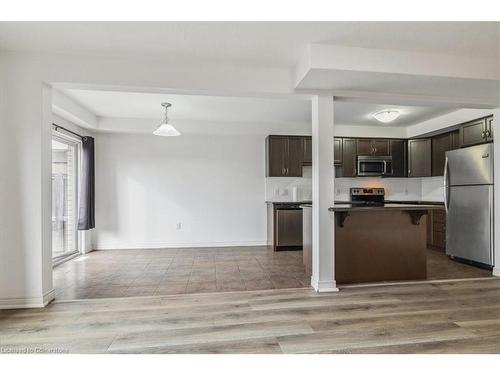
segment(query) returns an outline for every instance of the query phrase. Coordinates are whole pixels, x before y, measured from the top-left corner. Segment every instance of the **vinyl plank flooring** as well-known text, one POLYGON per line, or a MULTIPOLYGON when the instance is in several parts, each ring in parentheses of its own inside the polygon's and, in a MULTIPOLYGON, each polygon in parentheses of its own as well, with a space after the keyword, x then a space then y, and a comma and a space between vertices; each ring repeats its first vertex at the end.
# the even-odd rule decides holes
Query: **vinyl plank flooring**
POLYGON ((198 344, 208 342, 219 342, 224 341, 261 338, 312 333, 312 328, 306 323, 300 322, 296 323, 280 322, 274 322, 270 323, 246 324, 237 325, 175 330, 157 330, 117 336, 108 349, 110 350, 132 349, 138 347, 154 348, 158 346, 175 345, 198 344))
MULTIPOLYGON (((338 293, 317 293, 309 289, 279 289, 221 292, 135 297, 102 298, 68 301, 57 301, 42 309, 0 310, 0 347, 12 350, 27 348, 60 349, 74 353, 295 353, 500 353, 500 279, 489 279, 439 283, 377 286, 340 289, 338 293)), ((178 288, 187 287, 188 281, 178 288)))

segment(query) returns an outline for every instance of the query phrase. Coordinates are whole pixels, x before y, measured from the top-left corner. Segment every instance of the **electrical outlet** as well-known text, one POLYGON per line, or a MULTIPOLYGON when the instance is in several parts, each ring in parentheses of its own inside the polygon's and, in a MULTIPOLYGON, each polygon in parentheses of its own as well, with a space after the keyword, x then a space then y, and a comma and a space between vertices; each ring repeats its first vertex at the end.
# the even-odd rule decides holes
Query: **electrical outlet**
POLYGON ((176 229, 179 230, 181 229, 182 225, 181 221, 180 223, 179 221, 176 226, 176 229))

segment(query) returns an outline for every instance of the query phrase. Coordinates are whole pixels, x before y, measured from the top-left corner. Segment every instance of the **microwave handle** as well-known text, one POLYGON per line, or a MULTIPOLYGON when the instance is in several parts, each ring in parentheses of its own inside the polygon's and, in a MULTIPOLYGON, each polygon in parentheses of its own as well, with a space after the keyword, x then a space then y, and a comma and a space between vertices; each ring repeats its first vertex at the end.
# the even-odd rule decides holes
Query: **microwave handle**
MULTIPOLYGON (((392 170, 391 171, 391 173, 388 173, 387 163, 388 165, 387 161, 384 160, 383 163, 384 166, 383 175, 390 175, 392 174, 392 170)), ((391 169, 392 169, 392 163, 391 164, 391 169)))

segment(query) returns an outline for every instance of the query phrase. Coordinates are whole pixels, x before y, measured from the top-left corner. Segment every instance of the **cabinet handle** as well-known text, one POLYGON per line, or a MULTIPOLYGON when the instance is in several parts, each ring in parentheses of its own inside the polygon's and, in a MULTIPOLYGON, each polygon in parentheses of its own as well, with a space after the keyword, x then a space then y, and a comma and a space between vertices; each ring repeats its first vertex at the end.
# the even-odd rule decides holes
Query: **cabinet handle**
POLYGON ((289 171, 289 169, 287 166, 286 168, 286 173, 288 176, 289 171))
POLYGON ((285 175, 286 174, 286 170, 285 166, 282 170, 282 174, 285 175))
POLYGON ((486 137, 486 132, 484 131, 480 134, 482 134, 482 138, 485 139, 486 137))
POLYGON ((490 130, 486 130, 485 134, 485 138, 489 138, 491 135, 490 130))

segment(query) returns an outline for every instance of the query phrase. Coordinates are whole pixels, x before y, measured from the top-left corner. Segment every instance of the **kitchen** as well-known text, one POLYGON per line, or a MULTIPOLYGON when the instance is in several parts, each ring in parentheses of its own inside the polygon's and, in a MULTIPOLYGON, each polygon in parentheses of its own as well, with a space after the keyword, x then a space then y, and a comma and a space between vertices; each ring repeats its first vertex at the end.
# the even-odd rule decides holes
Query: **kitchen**
MULTIPOLYGON (((457 123, 452 111, 421 122, 438 121, 440 125, 438 130, 406 138, 395 125, 389 126, 397 138, 387 133, 387 127, 381 129, 387 136, 364 137, 356 127, 338 126, 342 135, 334 137, 335 193, 335 205, 329 208, 335 231, 335 272, 337 284, 341 286, 361 283, 456 279, 490 277, 494 265, 492 232, 493 193, 493 117, 488 114, 457 123), (459 195, 460 190, 468 192, 459 195)), ((303 261, 308 275, 312 274, 312 207, 309 181, 311 164, 311 138, 307 136, 287 135, 269 135, 266 140, 266 157, 268 220, 268 244, 275 251, 303 249, 303 261), (286 184, 279 185, 279 177, 286 179, 286 184)), ((374 115, 405 117, 408 108, 398 113, 397 106, 371 106, 390 109, 368 113, 377 123, 390 124, 386 117, 379 121, 374 115)), ((366 111, 368 106, 363 104, 357 111, 366 111)), ((345 116, 340 108, 340 116, 345 116)))

